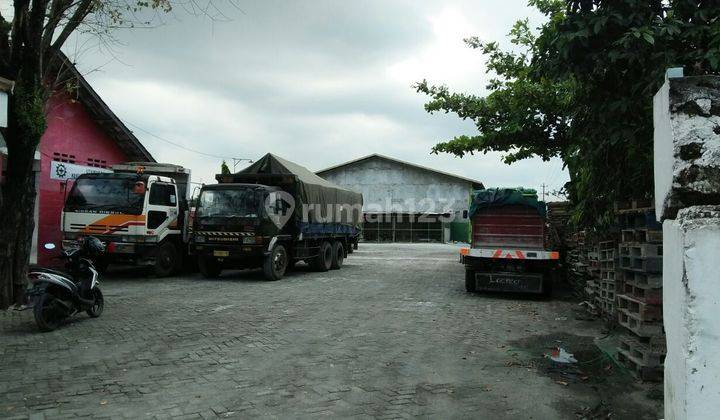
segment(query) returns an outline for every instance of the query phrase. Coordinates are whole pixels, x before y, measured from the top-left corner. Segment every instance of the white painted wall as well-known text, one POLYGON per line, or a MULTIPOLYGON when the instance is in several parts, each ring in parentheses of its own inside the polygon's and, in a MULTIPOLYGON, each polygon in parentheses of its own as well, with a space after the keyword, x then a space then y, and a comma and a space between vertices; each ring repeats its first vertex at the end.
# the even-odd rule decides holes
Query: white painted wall
POLYGON ((364 202, 363 211, 380 213, 393 212, 438 213, 461 213, 469 208, 471 186, 470 182, 379 158, 373 158, 321 173, 322 177, 343 187, 363 194, 364 202))
POLYGON ((654 178, 655 200, 656 216, 658 221, 661 221, 662 212, 667 196, 671 190, 673 178, 674 151, 673 133, 671 123, 669 97, 669 83, 668 78, 654 97, 653 102, 654 136, 654 178))
POLYGON ((720 206, 696 206, 680 210, 676 220, 666 220, 663 225, 664 243, 663 275, 664 289, 663 315, 667 337, 667 354, 665 362, 665 418, 676 420, 717 418, 720 411, 720 270, 716 267, 720 253, 720 206))

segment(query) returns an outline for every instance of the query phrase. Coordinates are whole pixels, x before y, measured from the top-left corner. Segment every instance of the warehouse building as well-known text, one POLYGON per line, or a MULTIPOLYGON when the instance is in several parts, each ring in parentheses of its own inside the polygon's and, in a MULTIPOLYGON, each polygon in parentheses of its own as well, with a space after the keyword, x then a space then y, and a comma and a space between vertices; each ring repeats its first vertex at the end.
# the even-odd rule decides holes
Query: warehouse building
POLYGON ((363 194, 364 199, 363 210, 364 215, 363 240, 369 242, 426 242, 469 241, 469 226, 468 213, 471 190, 484 187, 480 181, 440 171, 378 154, 374 154, 318 171, 318 175, 340 186, 363 194))

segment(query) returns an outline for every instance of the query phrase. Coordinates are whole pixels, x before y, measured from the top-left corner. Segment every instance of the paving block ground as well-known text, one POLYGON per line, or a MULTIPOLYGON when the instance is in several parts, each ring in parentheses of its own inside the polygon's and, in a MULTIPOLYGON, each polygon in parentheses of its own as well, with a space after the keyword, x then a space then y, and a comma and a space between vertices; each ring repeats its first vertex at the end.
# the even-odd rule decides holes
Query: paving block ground
POLYGON ((206 280, 195 274, 157 280, 139 269, 112 270, 102 283, 107 303, 102 317, 94 320, 80 314, 54 333, 39 333, 29 312, 0 312, 0 418, 224 418, 228 417, 293 418, 493 418, 572 419, 603 406, 613 411, 615 418, 660 418, 663 403, 646 398, 649 388, 629 380, 605 384, 590 380, 559 381, 537 366, 545 350, 572 336, 591 339, 599 334, 600 323, 577 320, 572 315, 577 302, 498 295, 467 294, 464 289, 464 272, 454 245, 406 244, 362 244, 339 271, 313 273, 303 265, 279 282, 266 282, 259 271, 226 271, 219 280, 206 280), (536 340, 539 346, 522 345, 536 340))

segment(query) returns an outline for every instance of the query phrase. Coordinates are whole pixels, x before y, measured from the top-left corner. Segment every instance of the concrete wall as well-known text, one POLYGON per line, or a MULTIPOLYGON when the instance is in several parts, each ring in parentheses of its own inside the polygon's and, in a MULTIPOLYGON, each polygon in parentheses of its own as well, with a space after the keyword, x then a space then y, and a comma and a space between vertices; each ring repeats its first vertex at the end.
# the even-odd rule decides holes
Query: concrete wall
POLYGON ((320 174, 323 178, 349 189, 363 194, 364 200, 363 212, 377 212, 454 213, 462 214, 463 210, 468 210, 471 188, 470 182, 380 158, 372 158, 357 163, 342 167, 320 174))
POLYGON ((720 120, 720 77, 716 76, 670 77, 654 97, 654 132, 655 196, 658 218, 673 218, 679 208, 700 204, 712 204, 720 202, 720 120))
POLYGON ((680 210, 676 220, 666 220, 663 225, 664 243, 663 275, 664 289, 663 315, 667 337, 667 354, 665 362, 665 419, 703 419, 714 418, 720 411, 720 323, 717 318, 720 313, 720 271, 716 266, 720 253, 720 206, 697 206, 680 210))
POLYGON ((720 273, 717 266, 720 255, 720 129, 720 76, 672 77, 669 71, 667 81, 654 97, 654 149, 656 212, 657 219, 663 221, 663 314, 667 343, 667 353, 665 361, 665 418, 675 420, 716 418, 720 410, 720 273))

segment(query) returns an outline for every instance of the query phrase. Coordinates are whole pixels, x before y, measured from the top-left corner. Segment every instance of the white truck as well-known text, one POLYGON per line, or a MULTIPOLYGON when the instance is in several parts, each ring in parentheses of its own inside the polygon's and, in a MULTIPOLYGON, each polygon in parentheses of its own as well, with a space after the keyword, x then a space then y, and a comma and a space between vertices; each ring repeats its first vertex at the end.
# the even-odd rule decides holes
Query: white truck
POLYGON ((191 170, 178 165, 150 162, 129 162, 112 166, 112 172, 80 175, 75 181, 67 197, 61 218, 64 248, 76 247, 82 238, 89 235, 95 236, 106 244, 106 259, 98 263, 100 268, 106 268, 108 264, 120 263, 152 266, 157 276, 167 276, 179 271, 187 254, 188 196, 191 170))

